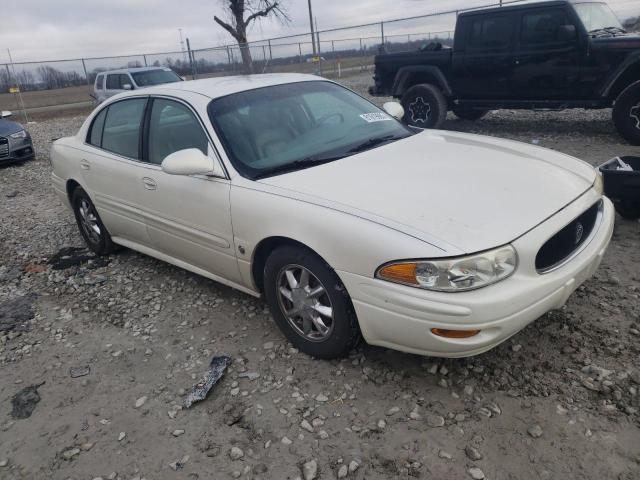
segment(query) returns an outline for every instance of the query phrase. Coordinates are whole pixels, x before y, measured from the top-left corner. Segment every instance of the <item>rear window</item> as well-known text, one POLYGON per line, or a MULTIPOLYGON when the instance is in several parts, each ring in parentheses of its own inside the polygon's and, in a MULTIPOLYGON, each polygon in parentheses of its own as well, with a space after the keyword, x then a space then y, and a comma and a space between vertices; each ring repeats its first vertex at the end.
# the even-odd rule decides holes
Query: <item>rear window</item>
POLYGON ((467 44, 468 47, 474 49, 504 49, 510 46, 513 29, 513 24, 511 16, 505 15, 490 17, 478 17, 472 21, 467 44))
POLYGON ((109 106, 103 129, 102 140, 102 148, 117 154, 134 159, 140 159, 139 153, 141 124, 147 100, 144 98, 137 98, 135 99, 125 100, 114 103, 109 106))
POLYGON ((92 123, 88 137, 87 141, 90 144, 97 147, 101 147, 102 141, 102 135, 104 124, 105 119, 108 108, 105 108, 95 117, 92 123))

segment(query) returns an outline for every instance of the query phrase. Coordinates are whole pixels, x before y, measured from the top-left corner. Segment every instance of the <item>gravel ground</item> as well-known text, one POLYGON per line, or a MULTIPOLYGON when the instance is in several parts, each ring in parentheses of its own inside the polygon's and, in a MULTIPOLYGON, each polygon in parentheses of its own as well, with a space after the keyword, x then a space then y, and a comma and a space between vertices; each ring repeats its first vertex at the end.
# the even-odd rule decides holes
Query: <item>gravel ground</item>
MULTIPOLYGON (((69 267, 49 260, 64 247, 83 247, 71 214, 62 207, 50 188, 47 152, 50 139, 75 133, 82 117, 50 119, 30 126, 38 153, 36 161, 0 169, 0 470, 0 478, 103 479, 165 478, 360 479, 417 478, 451 479, 606 478, 640 479, 640 267, 640 223, 617 219, 613 242, 598 273, 575 293, 561 310, 549 313, 496 349, 475 358, 452 360, 420 357, 364 345, 341 361, 317 361, 292 349, 273 323, 263 302, 127 249, 100 261, 93 259, 69 267), (186 392, 205 373, 212 355, 230 354, 234 362, 207 399, 187 410, 180 407, 186 392), (26 407, 11 399, 24 388, 33 385, 26 407)), ((618 154, 640 152, 622 143, 612 128, 609 111, 542 113, 500 111, 476 123, 448 119, 445 128, 530 141, 586 159, 594 165, 618 154)), ((364 74, 347 82, 362 91, 370 79, 364 74)))

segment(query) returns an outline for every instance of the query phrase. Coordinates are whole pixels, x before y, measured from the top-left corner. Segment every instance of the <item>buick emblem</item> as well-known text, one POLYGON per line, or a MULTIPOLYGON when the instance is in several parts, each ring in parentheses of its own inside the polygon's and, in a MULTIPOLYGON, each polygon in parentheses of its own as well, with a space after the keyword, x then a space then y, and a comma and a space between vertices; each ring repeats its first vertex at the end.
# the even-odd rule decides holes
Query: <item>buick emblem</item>
POLYGON ((578 222, 576 226, 575 233, 575 244, 577 245, 581 240, 584 232, 584 228, 582 224, 583 223, 578 222))

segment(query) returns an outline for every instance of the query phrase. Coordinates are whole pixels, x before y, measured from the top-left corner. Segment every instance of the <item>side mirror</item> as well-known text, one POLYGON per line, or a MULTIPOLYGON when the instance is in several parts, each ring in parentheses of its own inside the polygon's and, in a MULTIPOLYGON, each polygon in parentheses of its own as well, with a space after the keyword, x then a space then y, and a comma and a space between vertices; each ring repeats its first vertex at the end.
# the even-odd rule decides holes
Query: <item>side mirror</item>
POLYGON ((394 118, 401 121, 404 116, 404 109, 400 103, 396 102, 387 102, 383 104, 383 110, 388 114, 394 118))
POLYGON ((206 175, 215 173, 215 161, 210 157, 206 155, 196 148, 190 148, 188 149, 180 150, 169 155, 162 161, 161 168, 165 173, 173 175, 195 175, 199 174, 206 175))
POLYGON ((575 39, 577 30, 576 31, 576 26, 571 24, 566 24, 568 25, 563 25, 559 26, 558 35, 558 39, 561 41, 570 41, 575 39))
POLYGON ((123 87, 124 90, 133 90, 132 85, 127 83, 128 84, 124 84, 123 87))
POLYGON ((1 111, 0 114, 0 118, 3 118, 12 116, 12 112, 10 111, 1 111))

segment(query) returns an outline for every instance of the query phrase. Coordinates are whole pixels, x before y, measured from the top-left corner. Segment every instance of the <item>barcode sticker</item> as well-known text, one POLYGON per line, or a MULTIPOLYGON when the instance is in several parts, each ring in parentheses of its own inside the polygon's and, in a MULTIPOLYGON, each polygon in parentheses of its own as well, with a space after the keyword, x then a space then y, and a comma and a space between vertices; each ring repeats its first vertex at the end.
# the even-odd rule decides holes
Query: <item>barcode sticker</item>
POLYGON ((384 113, 381 113, 376 112, 372 113, 368 113, 362 114, 359 116, 369 123, 383 121, 390 121, 392 117, 390 117, 384 113))

